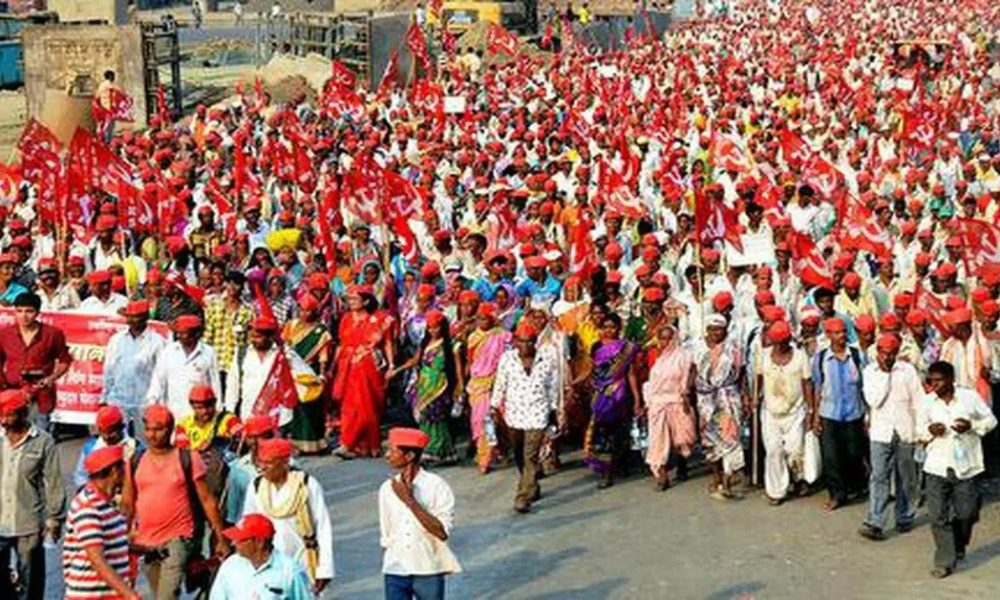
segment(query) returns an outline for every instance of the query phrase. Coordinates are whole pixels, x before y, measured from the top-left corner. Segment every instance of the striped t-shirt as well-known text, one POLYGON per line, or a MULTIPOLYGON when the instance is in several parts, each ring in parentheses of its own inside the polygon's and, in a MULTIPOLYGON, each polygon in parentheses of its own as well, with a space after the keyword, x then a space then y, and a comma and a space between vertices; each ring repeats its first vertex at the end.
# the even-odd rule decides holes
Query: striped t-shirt
POLYGON ((110 586, 100 578, 87 557, 85 547, 99 545, 107 562, 126 582, 130 579, 130 571, 127 523, 121 512, 105 495, 88 483, 73 499, 68 515, 67 529, 63 549, 63 565, 67 599, 109 599, 120 597, 110 586))

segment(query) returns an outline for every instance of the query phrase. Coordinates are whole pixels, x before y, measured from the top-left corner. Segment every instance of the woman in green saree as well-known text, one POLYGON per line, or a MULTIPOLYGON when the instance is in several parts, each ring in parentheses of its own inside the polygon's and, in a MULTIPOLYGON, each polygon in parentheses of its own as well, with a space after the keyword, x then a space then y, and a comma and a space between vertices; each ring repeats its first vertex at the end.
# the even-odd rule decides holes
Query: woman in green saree
MULTIPOLYGON (((283 338, 289 345, 318 376, 325 378, 329 371, 331 352, 333 339, 321 320, 319 303, 312 294, 303 294, 298 302, 301 310, 299 316, 286 323, 283 332, 283 338)), ((292 421, 284 427, 285 433, 301 454, 313 454, 325 451, 328 445, 325 432, 328 392, 324 389, 323 393, 314 399, 300 401, 294 408, 292 421)))
POLYGON ((460 358, 454 352, 450 339, 448 322, 443 312, 433 309, 426 313, 426 332, 421 345, 416 355, 396 370, 402 371, 415 366, 417 370, 416 384, 408 390, 408 400, 420 429, 429 435, 431 439, 423 454, 424 462, 431 465, 455 464, 457 455, 449 427, 449 423, 454 397, 463 387, 460 377, 462 371, 458 365, 460 358))

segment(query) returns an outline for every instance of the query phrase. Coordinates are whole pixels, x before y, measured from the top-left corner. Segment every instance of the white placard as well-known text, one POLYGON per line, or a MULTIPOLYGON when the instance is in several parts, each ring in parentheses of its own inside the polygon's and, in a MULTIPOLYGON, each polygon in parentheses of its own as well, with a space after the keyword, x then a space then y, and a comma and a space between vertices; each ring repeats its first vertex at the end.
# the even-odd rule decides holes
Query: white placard
POLYGON ((764 234, 744 234, 740 236, 743 248, 742 254, 728 242, 725 243, 727 261, 730 266, 742 266, 766 264, 772 264, 775 260, 775 251, 773 241, 770 235, 764 234))
POLYGON ((598 66, 597 71, 600 76, 604 78, 612 78, 618 75, 618 70, 617 65, 611 64, 609 65, 602 65, 598 66))
POLYGON ((444 112, 447 114, 464 114, 466 111, 466 98, 463 96, 444 96, 444 112))

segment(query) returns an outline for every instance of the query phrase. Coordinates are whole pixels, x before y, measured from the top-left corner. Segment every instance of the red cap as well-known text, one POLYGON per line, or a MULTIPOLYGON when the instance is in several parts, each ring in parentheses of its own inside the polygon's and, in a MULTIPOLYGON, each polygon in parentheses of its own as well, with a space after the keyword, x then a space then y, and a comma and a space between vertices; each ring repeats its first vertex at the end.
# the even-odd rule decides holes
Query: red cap
POLYGON ((890 312, 883 315, 879 320, 879 327, 884 330, 887 329, 892 329, 899 328, 902 324, 898 316, 894 313, 890 312))
POLYGON ((272 419, 269 415, 253 415, 244 422, 242 429, 243 435, 257 436, 274 431, 274 423, 272 419))
POLYGON ((444 322, 446 322, 447 318, 443 312, 437 309, 430 309, 425 315, 426 324, 428 329, 434 329, 439 326, 444 322))
POLYGON ((29 397, 25 392, 19 389, 11 389, 0 392, 0 412, 12 412, 19 409, 27 407, 29 403, 29 397))
POLYGON ((93 475, 115 464, 123 461, 123 446, 117 445, 106 446, 90 452, 84 459, 84 467, 88 474, 93 475))
POLYGON ((983 315, 987 317, 991 317, 995 316, 1000 313, 1000 303, 993 299, 989 299, 981 303, 979 308, 983 315))
POLYGON ((899 337, 893 333, 883 333, 879 338, 877 342, 877 348, 891 351, 895 351, 899 349, 901 343, 899 337))
POLYGON ((861 277, 857 273, 853 272, 848 272, 843 276, 842 282, 845 288, 855 290, 859 289, 861 286, 861 277))
POLYGON ((607 260, 618 260, 622 259, 624 255, 624 251, 621 245, 616 242, 611 242, 605 247, 604 256, 607 260))
POLYGON ((972 301, 977 304, 984 302, 990 299, 992 294, 990 289, 985 287, 978 287, 973 289, 970 295, 972 301))
POLYGON ((762 306, 766 306, 774 304, 776 300, 774 294, 769 290, 759 290, 755 295, 755 301, 758 305, 762 306))
POLYGON ((859 332, 866 332, 864 333, 874 332, 875 328, 875 321, 872 316, 865 314, 855 318, 855 326, 859 332))
POLYGON ((800 320, 803 325, 818 325, 821 319, 822 315, 818 308, 814 306, 807 306, 801 311, 800 320))
POLYGON ((894 307, 900 308, 904 308, 912 306, 913 296, 910 292, 904 292, 894 296, 893 301, 894 307))
POLYGON ((170 236, 165 239, 167 249, 170 254, 176 254, 187 248, 187 242, 183 237, 177 236, 170 236))
POLYGON ((212 387, 208 385, 197 385, 192 387, 189 393, 189 401, 192 402, 202 403, 215 402, 216 396, 212 387))
POLYGON ((644 290, 642 294, 642 299, 644 302, 659 303, 665 299, 665 294, 662 288, 656 287, 649 287, 644 290))
POLYGON ((112 278, 111 272, 107 270, 99 270, 97 271, 93 271, 87 274, 86 277, 88 284, 95 285, 103 283, 110 283, 112 278))
POLYGON ((99 432, 106 432, 118 426, 124 424, 124 415, 119 407, 112 405, 104 405, 97 410, 95 422, 96 427, 99 432))
POLYGON ((844 322, 841 318, 837 317, 833 317, 825 320, 823 323, 824 330, 828 333, 838 331, 845 331, 846 327, 844 322))
POLYGON ((57 263, 55 259, 50 257, 46 257, 39 260, 38 265, 38 272, 41 273, 48 271, 54 271, 58 272, 58 268, 57 263))
POLYGON ((128 303, 121 313, 126 316, 148 316, 150 309, 149 302, 146 300, 136 300, 128 303))
POLYGON ((273 317, 261 315, 256 317, 251 321, 250 325, 252 329, 263 332, 276 332, 279 327, 277 320, 273 317))
POLYGON ((938 266, 932 274, 932 276, 940 278, 947 278, 955 275, 957 272, 955 265, 949 262, 945 262, 938 266))
POLYGON ((173 416, 165 406, 158 404, 148 405, 144 413, 143 419, 147 424, 151 424, 165 426, 170 426, 173 422, 173 416))
POLYGON ((436 291, 436 287, 432 284, 428 284, 420 284, 417 289, 417 297, 426 299, 435 297, 436 291))
POLYGON ((613 270, 608 272, 606 276, 606 283, 616 285, 622 283, 622 275, 618 270, 613 270))
POLYGON ((202 319, 195 315, 181 315, 174 319, 173 324, 173 328, 175 332, 182 332, 194 330, 200 328, 202 325, 202 319))
POLYGON ((477 307, 476 315, 491 318, 495 318, 497 314, 498 310, 497 305, 492 302, 483 302, 477 307))
POLYGON ((424 278, 428 278, 436 276, 440 273, 440 268, 437 262, 431 261, 423 265, 421 269, 421 276, 424 278))
POLYGON ((720 312, 730 308, 733 306, 733 298, 731 293, 727 291, 720 291, 712 298, 712 305, 715 310, 720 312))
POLYGON ((262 514, 253 513, 245 515, 237 525, 227 528, 222 531, 222 535, 231 541, 238 542, 254 539, 265 540, 269 540, 273 538, 275 533, 274 525, 268 517, 262 514))
POLYGON ((548 262, 543 256, 536 255, 529 257, 524 260, 524 264, 526 268, 543 268, 547 266, 548 262))
POLYGON ((521 319, 514 333, 516 337, 535 338, 539 333, 538 329, 532 325, 525 319, 521 319))
POLYGON ((919 252, 915 257, 914 261, 917 266, 923 267, 927 267, 932 263, 934 258, 932 253, 926 252, 919 252))
POLYGON ((779 343, 789 340, 792 335, 791 327, 786 321, 777 321, 770 326, 767 331, 768 338, 773 342, 779 343))
POLYGON ((771 323, 784 320, 786 316, 786 312, 785 309, 779 306, 771 304, 763 306, 760 311, 763 319, 764 320, 771 323))
POLYGON ((276 438, 272 439, 262 440, 258 443, 258 457, 263 460, 282 459, 287 459, 291 457, 293 449, 292 443, 288 440, 283 438, 276 438))
POLYGON ((480 296, 476 291, 472 290, 464 290, 459 293, 458 298, 458 303, 472 303, 480 301, 480 296))
POLYGON ((297 302, 302 311, 308 312, 313 311, 319 308, 319 302, 312 293, 302 293, 299 297, 297 302))
POLYGON ((411 428, 396 427, 391 429, 388 434, 388 441, 390 446, 394 446, 398 448, 417 448, 422 449, 426 447, 430 441, 430 436, 419 429, 411 428))

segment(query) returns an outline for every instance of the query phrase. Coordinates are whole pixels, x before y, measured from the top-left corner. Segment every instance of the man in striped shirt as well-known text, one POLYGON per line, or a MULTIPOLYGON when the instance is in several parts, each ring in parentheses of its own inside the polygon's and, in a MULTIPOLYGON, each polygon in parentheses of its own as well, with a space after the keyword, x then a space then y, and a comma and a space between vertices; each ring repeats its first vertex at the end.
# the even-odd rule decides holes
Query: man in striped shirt
POLYGON ((123 448, 115 444, 95 450, 85 458, 84 465, 90 480, 75 496, 70 507, 66 537, 63 549, 63 565, 67 599, 104 599, 121 598, 132 600, 140 597, 131 587, 130 583, 133 579, 129 558, 128 526, 125 518, 112 500, 122 484, 124 475, 123 448))

